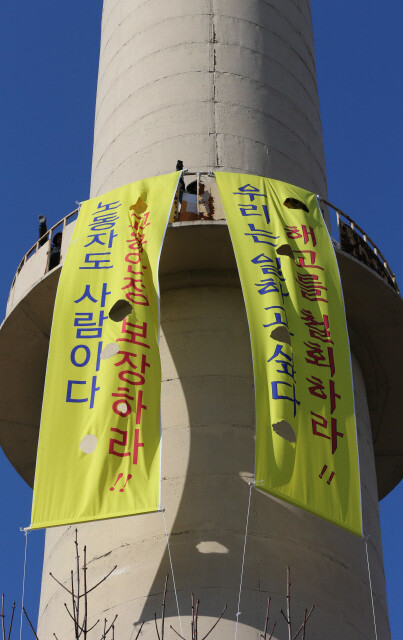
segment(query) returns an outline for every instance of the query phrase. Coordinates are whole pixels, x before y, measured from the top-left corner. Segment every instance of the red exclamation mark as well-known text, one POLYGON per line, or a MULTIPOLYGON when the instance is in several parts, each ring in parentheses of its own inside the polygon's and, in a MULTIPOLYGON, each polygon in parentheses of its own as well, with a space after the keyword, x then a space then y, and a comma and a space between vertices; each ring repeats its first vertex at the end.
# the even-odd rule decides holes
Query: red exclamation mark
POLYGON ((110 491, 114 491, 115 487, 115 486, 119 480, 123 477, 123 473, 119 473, 117 478, 115 482, 113 487, 110 487, 110 491))
POLYGON ((328 481, 327 482, 327 483, 329 486, 335 474, 333 471, 330 476, 328 481))
POLYGON ((128 474, 126 481, 124 485, 125 486, 118 491, 123 492, 127 484, 128 480, 132 478, 132 475, 130 474, 128 474))
POLYGON ((319 478, 322 479, 325 472, 327 468, 327 465, 324 465, 322 470, 320 474, 319 473, 319 478))

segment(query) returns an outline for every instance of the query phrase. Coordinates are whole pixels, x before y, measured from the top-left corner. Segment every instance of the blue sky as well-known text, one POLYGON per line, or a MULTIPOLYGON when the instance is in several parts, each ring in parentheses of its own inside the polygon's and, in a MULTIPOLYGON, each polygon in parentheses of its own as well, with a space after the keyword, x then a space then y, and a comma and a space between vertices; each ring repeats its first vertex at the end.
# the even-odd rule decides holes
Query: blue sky
MULTIPOLYGON (((21 0, 3 4, 0 13, 0 50, 2 89, 0 105, 0 123, 3 154, 0 176, 3 201, 3 235, 1 258, 0 304, 3 317, 9 289, 19 261, 36 239, 38 213, 44 213, 52 225, 75 208, 75 202, 86 199, 89 193, 101 12, 101 0, 60 2, 52 0, 21 0)), ((401 50, 401 26, 403 22, 403 4, 395 0, 383 4, 378 0, 311 0, 318 78, 327 167, 329 198, 361 225, 384 253, 403 289, 403 270, 400 236, 402 229, 400 197, 402 166, 402 138, 403 64, 401 50)), ((0 525, 1 591, 5 591, 7 599, 20 601, 25 537, 18 528, 29 524, 32 492, 0 453, 0 482, 3 489, 3 517, 0 525)), ((403 622, 401 611, 403 556, 400 532, 403 528, 403 483, 380 503, 384 553, 392 636, 397 639, 403 622)), ((38 604, 42 557, 42 533, 34 532, 28 535, 28 559, 25 603, 35 619, 38 604)), ((28 629, 22 637, 30 637, 28 629)))

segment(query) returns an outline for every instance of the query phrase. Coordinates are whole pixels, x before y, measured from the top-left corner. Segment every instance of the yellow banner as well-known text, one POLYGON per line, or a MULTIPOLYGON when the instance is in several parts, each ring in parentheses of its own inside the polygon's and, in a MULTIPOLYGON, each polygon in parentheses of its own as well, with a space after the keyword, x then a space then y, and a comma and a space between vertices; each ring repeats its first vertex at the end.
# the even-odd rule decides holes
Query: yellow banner
POLYGON ((158 268, 162 244, 180 173, 173 173, 136 182, 87 201, 82 204, 61 273, 55 305, 45 385, 32 508, 31 528, 40 528, 154 511, 160 507, 160 404, 161 370, 158 341, 159 335, 159 301, 158 268))
POLYGON ((225 173, 215 173, 228 223, 242 285, 250 330, 254 368, 257 423, 255 481, 259 488, 309 511, 358 535, 362 535, 359 470, 350 356, 344 308, 339 273, 332 245, 314 194, 286 183, 257 176, 225 173))

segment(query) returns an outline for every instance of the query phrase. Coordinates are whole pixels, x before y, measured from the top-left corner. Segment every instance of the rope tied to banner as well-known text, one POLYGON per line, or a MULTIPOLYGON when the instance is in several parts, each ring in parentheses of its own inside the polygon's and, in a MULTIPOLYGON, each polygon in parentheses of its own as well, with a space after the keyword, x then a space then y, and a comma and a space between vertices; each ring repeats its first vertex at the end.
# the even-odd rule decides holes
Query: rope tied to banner
POLYGON ((375 639, 378 640, 376 620, 373 593, 371 575, 369 560, 368 547, 368 541, 370 536, 368 534, 367 536, 363 536, 364 544, 365 542, 366 557, 368 573, 371 598, 372 611, 373 617, 374 627, 375 639))
POLYGON ((22 630, 23 614, 24 608, 25 586, 26 573, 27 553, 27 549, 28 537, 29 529, 20 529, 25 535, 25 542, 24 559, 23 572, 22 591, 21 606, 20 623, 19 640, 23 639, 22 638, 22 630))
POLYGON ((165 508, 160 508, 163 516, 164 527, 166 540, 171 572, 172 576, 174 590, 176 602, 178 616, 180 629, 181 630, 181 634, 183 637, 183 632, 181 619, 177 592, 174 572, 170 547, 169 536, 167 529, 166 523, 165 512, 165 508))
POLYGON ((244 540, 241 570, 240 584, 239 588, 238 601, 236 617, 235 636, 235 640, 237 640, 238 626, 239 616, 241 615, 240 606, 241 597, 243 580, 245 560, 246 550, 246 546, 248 530, 250 510, 252 488, 257 484, 262 484, 263 481, 259 481, 257 482, 253 481, 249 483, 249 494, 247 512, 244 540))

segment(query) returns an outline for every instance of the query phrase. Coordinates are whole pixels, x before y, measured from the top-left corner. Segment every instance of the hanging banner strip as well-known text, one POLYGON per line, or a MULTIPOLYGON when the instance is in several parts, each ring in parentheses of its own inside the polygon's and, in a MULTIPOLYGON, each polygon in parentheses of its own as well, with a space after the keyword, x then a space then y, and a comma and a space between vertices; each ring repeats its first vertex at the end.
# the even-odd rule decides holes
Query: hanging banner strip
POLYGON ((263 481, 259 488, 313 513, 358 535, 362 535, 359 469, 350 355, 340 278, 332 245, 314 194, 286 183, 257 176, 218 172, 216 178, 228 223, 241 281, 249 323, 254 369, 257 424, 255 474, 256 482, 263 481))
POLYGON ((160 410, 161 368, 158 342, 159 334, 159 297, 158 270, 161 248, 179 177, 178 172, 133 183, 82 203, 60 277, 52 325, 38 448, 31 523, 33 529, 156 511, 160 503, 160 410))

